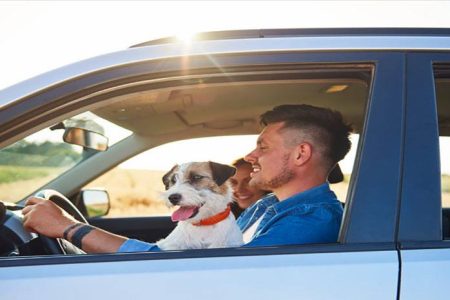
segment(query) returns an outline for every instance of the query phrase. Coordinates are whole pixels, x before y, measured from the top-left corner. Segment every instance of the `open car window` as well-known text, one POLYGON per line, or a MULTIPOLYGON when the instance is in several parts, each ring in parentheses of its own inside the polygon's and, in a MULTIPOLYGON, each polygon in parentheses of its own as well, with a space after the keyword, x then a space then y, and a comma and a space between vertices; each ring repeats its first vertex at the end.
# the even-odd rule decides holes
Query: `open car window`
MULTIPOLYGON (((85 110, 123 130, 126 134, 104 151, 83 155, 81 159, 40 187, 34 187, 27 193, 46 188, 54 189, 67 196, 83 213, 90 210, 83 205, 82 190, 88 188, 102 188, 110 193, 110 208, 108 217, 129 217, 125 218, 99 218, 97 214, 89 221, 95 226, 120 235, 153 243, 167 236, 175 225, 168 216, 171 212, 160 199, 159 194, 163 189, 161 178, 174 164, 192 161, 214 161, 229 164, 254 149, 257 136, 262 130, 259 118, 262 113, 284 104, 305 104, 337 110, 353 128, 351 151, 340 165, 344 175, 344 181, 331 186, 342 203, 351 200, 355 193, 351 189, 358 167, 358 160, 365 138, 366 116, 370 101, 375 67, 372 63, 310 64, 277 65, 249 71, 237 70, 235 75, 211 71, 203 73, 157 80, 157 85, 145 80, 119 86, 115 89, 107 89, 104 94, 95 92, 89 100, 90 104, 78 108, 77 112, 85 110), (236 147, 242 143, 246 147, 236 147), (131 218, 137 216, 149 218, 131 218)), ((118 138, 117 132, 104 132, 107 137, 118 138)), ((330 243, 336 245, 340 242, 339 238, 330 243)))

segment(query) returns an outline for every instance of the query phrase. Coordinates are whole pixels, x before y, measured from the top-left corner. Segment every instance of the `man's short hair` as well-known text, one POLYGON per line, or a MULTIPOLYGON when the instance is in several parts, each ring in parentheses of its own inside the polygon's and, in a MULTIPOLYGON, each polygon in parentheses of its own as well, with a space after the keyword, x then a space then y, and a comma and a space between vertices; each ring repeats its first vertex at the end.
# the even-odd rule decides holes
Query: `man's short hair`
POLYGON ((319 147, 325 159, 329 161, 330 167, 334 166, 337 162, 344 158, 350 149, 351 143, 349 136, 353 126, 345 123, 341 113, 327 108, 322 108, 304 104, 298 105, 282 105, 275 107, 261 115, 260 120, 263 127, 273 123, 284 122, 283 129, 300 129, 298 140, 297 138, 292 142, 299 143, 304 139, 307 139, 314 144, 314 146, 319 147))

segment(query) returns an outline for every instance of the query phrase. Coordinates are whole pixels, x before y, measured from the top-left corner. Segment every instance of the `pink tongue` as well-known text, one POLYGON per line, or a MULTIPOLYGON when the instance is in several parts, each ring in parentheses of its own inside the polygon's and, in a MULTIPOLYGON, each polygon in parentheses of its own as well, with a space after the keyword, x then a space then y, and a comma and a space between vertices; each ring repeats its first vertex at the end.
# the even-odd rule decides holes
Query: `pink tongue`
POLYGON ((171 218, 173 222, 178 221, 182 221, 187 219, 191 217, 196 211, 197 207, 193 206, 194 207, 181 207, 173 213, 171 218))

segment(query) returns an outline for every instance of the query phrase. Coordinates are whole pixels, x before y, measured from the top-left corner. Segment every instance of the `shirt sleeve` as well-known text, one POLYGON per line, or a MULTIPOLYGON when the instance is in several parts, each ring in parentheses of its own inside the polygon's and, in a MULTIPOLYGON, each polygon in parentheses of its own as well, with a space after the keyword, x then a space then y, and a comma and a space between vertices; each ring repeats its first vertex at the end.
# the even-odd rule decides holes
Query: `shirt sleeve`
POLYGON ((138 240, 132 239, 128 239, 120 246, 117 252, 119 253, 128 252, 149 252, 147 251, 158 252, 162 250, 156 245, 157 244, 144 242, 138 240))

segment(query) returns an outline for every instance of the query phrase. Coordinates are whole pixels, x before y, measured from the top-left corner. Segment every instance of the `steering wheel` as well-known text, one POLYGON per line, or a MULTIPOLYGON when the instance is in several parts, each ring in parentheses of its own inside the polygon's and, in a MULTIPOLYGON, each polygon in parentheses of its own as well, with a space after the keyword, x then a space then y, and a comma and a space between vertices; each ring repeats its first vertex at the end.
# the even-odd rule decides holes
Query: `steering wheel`
MULTIPOLYGON (((86 224, 89 224, 85 218, 77 208, 62 194, 55 190, 49 189, 38 191, 35 196, 51 201, 63 209, 77 220, 86 224)), ((42 242, 44 249, 50 254, 85 254, 85 252, 63 239, 57 238, 51 238, 38 234, 39 238, 42 242)))

